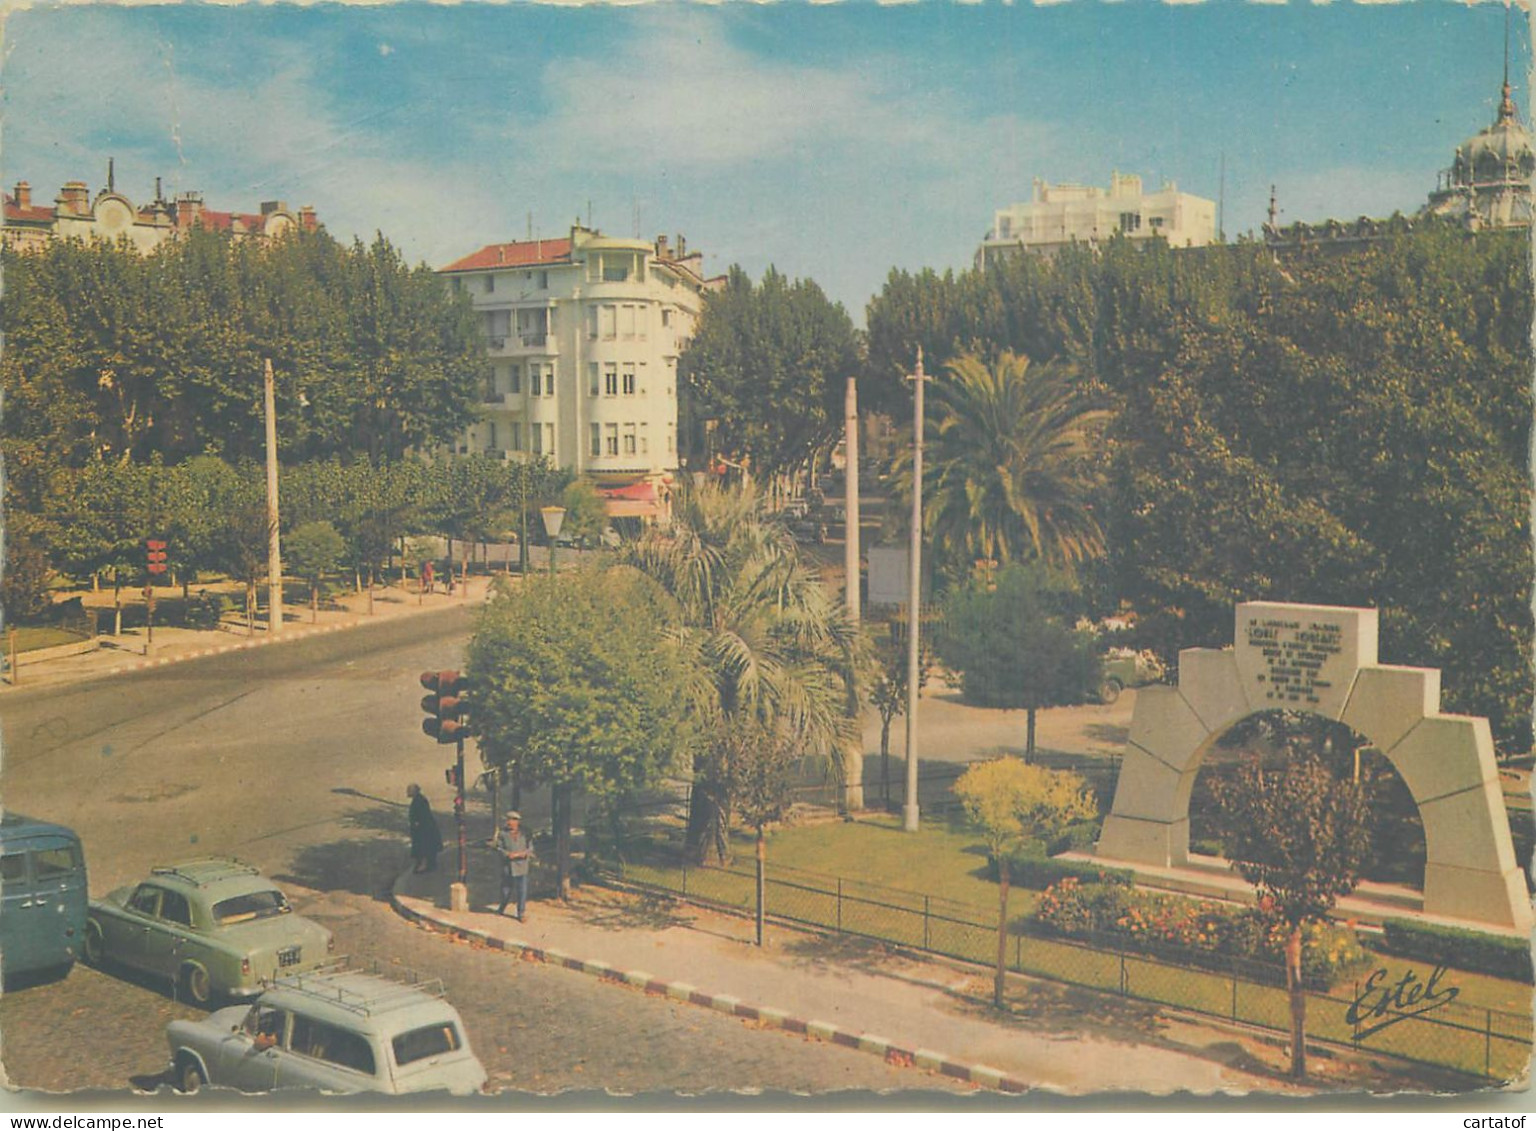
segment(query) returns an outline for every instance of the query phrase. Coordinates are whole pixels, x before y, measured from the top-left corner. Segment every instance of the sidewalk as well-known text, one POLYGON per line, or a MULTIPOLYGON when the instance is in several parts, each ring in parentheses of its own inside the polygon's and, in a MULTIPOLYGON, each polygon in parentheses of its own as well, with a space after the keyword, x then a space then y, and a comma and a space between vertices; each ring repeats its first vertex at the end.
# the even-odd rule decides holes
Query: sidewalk
POLYGON ((469 875, 470 911, 449 911, 448 886, 456 877, 455 851, 450 845, 434 873, 401 875, 390 895, 397 912, 419 923, 531 961, 540 961, 617 983, 613 992, 645 992, 732 1014, 751 1024, 857 1049, 915 1069, 911 1087, 921 1089, 929 1072, 1008 1092, 1044 1089, 1069 1093, 1124 1091, 1147 1093, 1307 1093, 1284 1080, 1281 1050, 1255 1051, 1255 1040, 1240 1040, 1229 1031, 1160 1014, 1154 1007, 1026 978, 1010 978, 1011 1012, 1003 1016, 990 1008, 991 972, 916 958, 864 940, 807 933, 769 922, 765 947, 752 945, 752 921, 670 901, 592 887, 579 888, 568 906, 541 898, 529 903, 527 923, 494 914, 498 877, 490 852, 472 848, 469 875))
MULTIPOLYGON (((313 622, 307 599, 286 604, 282 632, 273 637, 259 621, 254 633, 248 634, 243 622, 230 617, 216 629, 203 630, 155 625, 151 645, 142 626, 117 634, 105 633, 90 640, 19 653, 19 679, 8 674, 0 687, 0 699, 9 691, 102 677, 285 642, 377 623, 390 619, 483 603, 494 578, 474 575, 450 596, 440 589, 426 596, 394 586, 374 588, 370 607, 369 593, 349 593, 315 614, 313 622)), ((296 589, 289 597, 300 597, 296 589)))

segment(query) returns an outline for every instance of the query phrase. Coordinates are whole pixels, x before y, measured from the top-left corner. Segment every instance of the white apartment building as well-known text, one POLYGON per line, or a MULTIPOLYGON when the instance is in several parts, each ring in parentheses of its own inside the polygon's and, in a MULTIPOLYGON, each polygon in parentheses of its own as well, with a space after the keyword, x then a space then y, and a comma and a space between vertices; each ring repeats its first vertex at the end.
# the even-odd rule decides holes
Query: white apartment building
POLYGON ((609 501, 610 515, 656 516, 663 513, 677 466, 678 357, 693 331, 709 283, 702 277, 702 254, 688 251, 681 235, 673 248, 662 235, 653 242, 609 237, 576 225, 566 238, 491 244, 440 269, 452 288, 469 293, 484 324, 493 375, 482 396, 481 419, 459 440, 459 453, 482 452, 505 460, 541 456, 593 479, 609 501))
POLYGON ((1031 201, 1014 204, 995 213, 994 224, 977 251, 977 266, 984 266, 998 256, 1025 250, 1046 255, 1073 243, 1095 243, 1119 233, 1132 240, 1161 236, 1172 247, 1202 247, 1216 240, 1216 207, 1213 201, 1182 192, 1171 181, 1156 192, 1144 192, 1140 176, 1114 172, 1108 189, 1074 184, 1049 184, 1036 178, 1031 201))

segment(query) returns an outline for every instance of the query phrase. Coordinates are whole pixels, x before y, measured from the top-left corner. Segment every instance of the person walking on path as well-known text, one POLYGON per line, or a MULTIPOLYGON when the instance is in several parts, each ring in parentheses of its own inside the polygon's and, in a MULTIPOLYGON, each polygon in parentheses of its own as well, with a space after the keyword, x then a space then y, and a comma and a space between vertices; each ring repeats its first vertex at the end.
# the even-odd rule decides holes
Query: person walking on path
POLYGON ((410 799, 408 818, 412 857, 414 862, 413 872, 418 873, 435 870, 437 857, 443 846, 442 836, 429 804, 419 785, 412 782, 407 788, 407 794, 410 799))
POLYGON ((504 826, 495 837, 494 846, 502 857, 502 874, 498 914, 504 915, 509 902, 515 897, 518 922, 524 921, 527 896, 529 867, 533 852, 531 842, 521 829, 521 816, 516 810, 506 813, 504 826))
POLYGON ((424 561, 421 568, 420 575, 421 588, 424 593, 432 593, 434 590, 434 564, 430 561, 424 561))

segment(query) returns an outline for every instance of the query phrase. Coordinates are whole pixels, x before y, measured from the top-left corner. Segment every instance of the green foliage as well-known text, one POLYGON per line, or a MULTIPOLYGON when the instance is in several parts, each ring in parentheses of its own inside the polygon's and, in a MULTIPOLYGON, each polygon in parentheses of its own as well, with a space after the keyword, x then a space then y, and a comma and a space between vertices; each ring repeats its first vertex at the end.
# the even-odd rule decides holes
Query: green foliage
MULTIPOLYGON (((1233 958, 1280 966, 1283 961, 1286 942, 1292 928, 1280 917, 1257 907, 1240 909, 1172 894, 1148 892, 1127 884, 1083 882, 1069 876, 1050 886, 1041 897, 1034 912, 1034 921, 1052 932, 1069 936, 1111 936, 1117 944, 1152 954, 1160 953, 1225 971, 1233 958)), ((1302 931, 1302 980, 1309 987, 1325 990, 1369 964, 1369 958, 1350 928, 1314 921, 1302 931)), ((1282 980, 1278 968, 1271 977, 1282 980)))
POLYGON ((1042 890, 1069 878, 1082 883, 1098 883, 1116 885, 1132 885, 1135 881, 1135 873, 1131 870, 1050 858, 1024 855, 1010 859, 1010 874, 1012 881, 1026 888, 1042 890))
POLYGON ((481 615, 466 655, 472 714, 483 760, 489 768, 515 764, 521 774, 554 785, 578 786, 600 797, 642 788, 691 751, 691 727, 687 715, 688 657, 668 631, 665 603, 654 585, 630 568, 615 568, 574 570, 557 579, 533 575, 517 585, 501 585, 481 615))
MULTIPOLYGON (((1099 475, 1095 461, 1108 413, 1092 406, 1074 367, 1057 362, 1031 366, 1029 358, 1004 351, 991 365, 968 353, 947 363, 948 376, 933 383, 928 409, 924 495, 925 525, 941 558, 962 569, 977 560, 1008 563, 1039 559, 1063 565, 1096 558, 1104 552, 1104 538, 1093 510, 1099 475)), ((911 457, 898 459, 897 492, 911 498, 911 457)))
POLYGON ((48 588, 52 573, 46 552, 36 529, 35 521, 27 522, 23 516, 12 515, 3 532, 3 567, 0 571, 0 614, 6 627, 21 623, 33 623, 45 617, 53 603, 48 588), (24 518, 22 524, 15 521, 19 516, 24 518))
POLYGON ((1379 947, 1389 953, 1446 965, 1455 969, 1486 974, 1531 983, 1533 976, 1529 940, 1405 919, 1388 919, 1383 922, 1383 937, 1379 947))
POLYGON ((1338 778, 1317 757, 1304 755, 1291 758, 1283 768, 1265 770, 1256 759, 1244 765, 1230 780, 1219 783, 1214 790, 1220 813, 1219 826, 1224 853, 1243 877, 1259 889, 1261 902, 1272 907, 1279 918, 1294 926, 1323 918, 1339 898, 1354 890, 1369 852, 1369 823, 1365 795, 1359 783, 1338 778))
POLYGON ((696 333, 678 361, 679 381, 686 399, 684 432, 701 432, 703 420, 717 420, 715 443, 721 451, 749 455, 754 472, 769 476, 805 465, 816 450, 828 444, 841 428, 844 381, 858 369, 857 338, 848 314, 809 280, 789 281, 771 267, 757 286, 740 267, 732 266, 724 288, 708 293, 696 333))
MULTIPOLYGON (((673 528, 653 530, 627 552, 627 560, 660 585, 673 601, 677 636, 693 659, 695 675, 688 701, 702 733, 723 739, 750 725, 792 744, 799 756, 836 760, 853 729, 847 709, 857 661, 857 633, 844 605, 830 594, 783 527, 765 517, 761 498, 749 489, 722 490, 706 486, 691 490, 676 501, 673 528)), ((696 754, 688 838, 694 852, 726 855, 729 816, 735 808, 730 743, 709 740, 696 754)))
POLYGON ((1081 776, 1069 771, 1051 770, 1010 757, 971 765, 952 787, 971 823, 979 829, 993 857, 1010 857, 1022 851, 1030 841, 1052 841, 1073 821, 1094 817, 1096 810, 1091 792, 1081 776))
POLYGON ((943 605, 943 624, 934 644, 940 659, 960 673, 965 701, 991 707, 1036 709, 1081 703, 1094 696, 1100 681, 1100 662, 1094 633, 1075 628, 1080 599, 1068 578, 1036 564, 1004 568, 990 589, 981 579, 951 593, 943 605))
POLYGON ((562 538, 569 538, 579 545, 589 547, 598 545, 607 522, 605 502, 593 483, 585 478, 577 478, 567 485, 561 496, 561 503, 566 510, 562 528, 562 538))
POLYGON ((1528 245, 1522 232, 1465 233, 1450 225, 1424 224, 1356 254, 1275 262, 1263 247, 1243 244, 1185 252, 1113 239, 1095 251, 1067 249, 1053 259, 1020 255, 989 269, 947 275, 894 273, 868 310, 868 364, 861 398, 911 419, 902 379, 921 344, 932 371, 968 350, 989 357, 1005 351, 1075 364, 1112 407, 1106 482, 1092 512, 1105 528, 1112 566, 1108 587, 1137 610, 1139 639, 1172 663, 1181 648, 1230 644, 1233 604, 1258 599, 1378 606, 1382 611, 1381 654, 1393 662, 1442 669, 1447 710, 1490 717, 1501 752, 1529 750, 1533 695, 1529 483, 1532 280, 1528 245))
POLYGON ((332 524, 325 521, 315 521, 299 526, 286 539, 283 546, 285 565, 296 575, 317 587, 326 575, 334 572, 343 561, 346 550, 345 542, 332 524))
POLYGON ((186 627, 201 630, 211 630, 218 627, 222 618, 226 602, 221 594, 209 591, 203 591, 191 597, 186 603, 184 618, 186 627))

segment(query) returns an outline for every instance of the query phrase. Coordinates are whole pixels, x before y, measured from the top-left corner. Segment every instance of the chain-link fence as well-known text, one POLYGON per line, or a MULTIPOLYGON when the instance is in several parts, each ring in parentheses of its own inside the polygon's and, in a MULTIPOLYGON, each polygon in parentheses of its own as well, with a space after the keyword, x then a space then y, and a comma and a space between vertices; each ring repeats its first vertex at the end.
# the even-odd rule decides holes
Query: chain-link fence
MULTIPOLYGON (((1007 963, 1011 970, 1289 1034, 1290 1004, 1283 967, 1169 946, 1150 952, 1129 949, 1117 936, 1063 937, 1028 933, 1011 926, 1006 942, 1007 963)), ((1427 974, 1409 985, 1357 983, 1348 999, 1334 992, 1307 992, 1307 1036, 1492 1080, 1507 1081, 1524 1073, 1533 1046, 1531 1016, 1458 1003, 1450 976, 1427 974)), ((998 918, 974 905, 927 894, 770 864, 765 873, 765 914, 776 919, 863 937, 988 966, 997 960, 998 918)), ((619 865, 613 874, 625 883, 674 894, 701 904, 746 913, 756 909, 755 870, 732 867, 694 866, 658 853, 619 865)))

